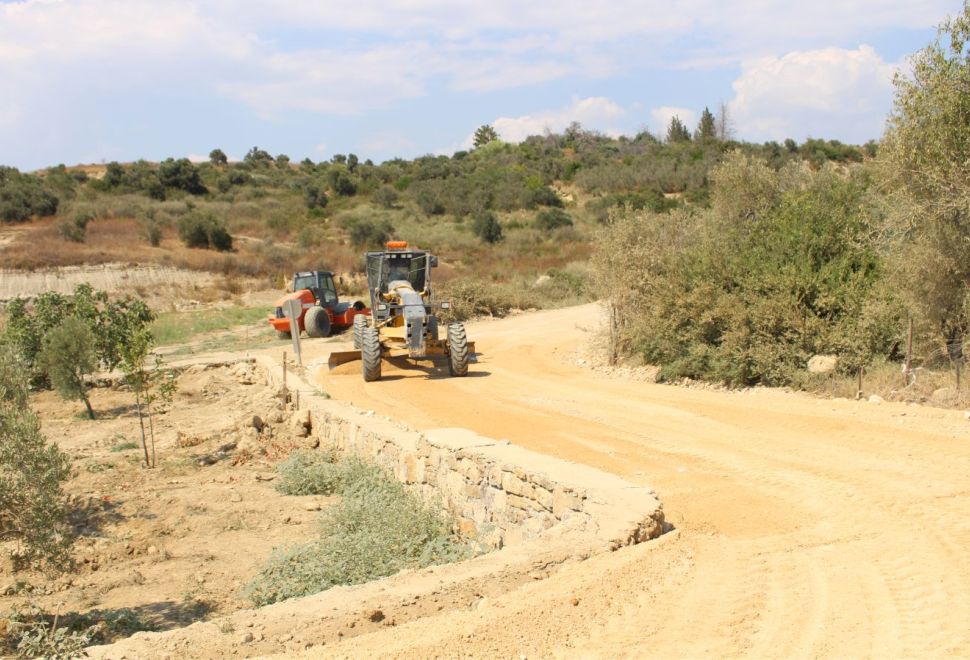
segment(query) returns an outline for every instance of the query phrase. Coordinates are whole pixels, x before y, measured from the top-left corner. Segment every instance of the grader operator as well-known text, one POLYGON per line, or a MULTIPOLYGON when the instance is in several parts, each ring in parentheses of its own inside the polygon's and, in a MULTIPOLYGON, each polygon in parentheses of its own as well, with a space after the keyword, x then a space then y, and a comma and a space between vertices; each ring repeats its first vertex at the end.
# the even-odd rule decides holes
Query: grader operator
POLYGON ((371 302, 371 316, 357 316, 354 320, 354 347, 359 350, 332 353, 329 362, 330 369, 347 362, 361 359, 364 381, 380 380, 382 359, 386 357, 404 356, 414 360, 431 359, 441 355, 447 359, 450 375, 465 376, 468 372, 469 355, 474 353, 474 343, 468 342, 463 323, 453 323, 447 326, 444 338, 440 337, 437 310, 450 308, 450 302, 436 302, 433 297, 431 271, 438 263, 437 257, 424 250, 410 248, 405 241, 389 241, 385 250, 365 253, 365 262, 371 302))

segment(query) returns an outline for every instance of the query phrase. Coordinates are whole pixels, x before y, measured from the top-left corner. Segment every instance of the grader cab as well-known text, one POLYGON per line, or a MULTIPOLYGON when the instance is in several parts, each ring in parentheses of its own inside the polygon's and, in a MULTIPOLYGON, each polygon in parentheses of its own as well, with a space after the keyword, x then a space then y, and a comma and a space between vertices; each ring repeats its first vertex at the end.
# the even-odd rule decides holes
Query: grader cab
POLYGON ((437 257, 424 250, 410 248, 405 241, 390 241, 383 251, 368 252, 365 256, 367 278, 371 302, 371 316, 359 316, 354 319, 354 345, 357 350, 331 353, 329 368, 354 360, 361 360, 364 381, 380 380, 382 360, 387 357, 405 357, 416 360, 446 358, 451 376, 465 376, 468 372, 469 355, 474 353, 474 343, 469 343, 462 323, 450 323, 440 337, 437 311, 451 306, 448 302, 436 302, 433 297, 431 272, 437 265, 437 257))

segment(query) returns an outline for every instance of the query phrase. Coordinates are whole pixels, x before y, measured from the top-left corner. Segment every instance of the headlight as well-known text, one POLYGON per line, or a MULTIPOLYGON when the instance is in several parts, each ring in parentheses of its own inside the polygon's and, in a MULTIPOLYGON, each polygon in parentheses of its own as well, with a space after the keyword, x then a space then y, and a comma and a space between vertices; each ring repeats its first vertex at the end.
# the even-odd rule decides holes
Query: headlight
POLYGON ((377 306, 378 311, 386 311, 388 308, 387 304, 381 303, 377 306))

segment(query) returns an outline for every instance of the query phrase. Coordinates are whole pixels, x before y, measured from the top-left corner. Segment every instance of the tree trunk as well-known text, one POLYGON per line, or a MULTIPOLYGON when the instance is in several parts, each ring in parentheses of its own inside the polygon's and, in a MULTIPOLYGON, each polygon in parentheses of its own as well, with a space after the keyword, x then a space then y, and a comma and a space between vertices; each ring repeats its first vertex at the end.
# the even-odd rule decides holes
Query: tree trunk
POLYGON ((90 420, 95 420, 95 414, 91 405, 88 397, 86 393, 83 393, 82 396, 83 401, 86 407, 88 416, 90 420))
POLYGON ((154 469, 156 465, 156 454, 154 433, 153 416, 150 399, 146 404, 146 409, 149 422, 149 433, 151 445, 151 465, 154 469))
POLYGON ((136 406, 138 414, 144 457, 146 467, 151 468, 152 466, 151 462, 150 462, 146 435, 143 418, 141 399, 140 395, 140 391, 136 389, 135 391, 136 397, 136 406))

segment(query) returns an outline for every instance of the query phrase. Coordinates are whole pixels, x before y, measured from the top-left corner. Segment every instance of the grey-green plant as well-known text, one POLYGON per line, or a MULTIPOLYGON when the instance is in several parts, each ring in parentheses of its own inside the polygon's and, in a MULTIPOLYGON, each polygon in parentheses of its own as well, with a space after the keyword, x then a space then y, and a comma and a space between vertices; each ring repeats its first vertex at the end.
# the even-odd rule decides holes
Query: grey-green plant
POLYGON ((175 391, 177 382, 170 371, 163 369, 160 356, 152 353, 155 341, 151 332, 145 327, 135 329, 125 336, 118 349, 121 356, 120 367, 125 375, 127 383, 135 396, 145 467, 155 468, 156 458, 153 404, 165 405, 171 402, 175 391), (147 417, 148 429, 146 434, 145 421, 147 417))
POLYGON ((399 571, 465 559, 479 550, 475 545, 454 535, 451 525, 438 509, 407 489, 376 465, 354 456, 334 463, 332 455, 320 460, 304 456, 281 467, 281 473, 299 471, 305 476, 295 482, 297 492, 321 488, 342 495, 339 502, 327 508, 321 516, 319 537, 311 542, 274 551, 258 576, 245 587, 244 594, 257 606, 319 592, 335 586, 357 584, 393 574, 399 571))
POLYGON ((95 351, 95 337, 90 327, 81 319, 73 316, 65 318, 44 337, 40 358, 40 362, 53 387, 64 400, 81 400, 86 408, 88 417, 93 420, 95 416, 88 394, 88 387, 85 377, 94 372, 97 365, 97 357, 95 351))
POLYGON ((68 501, 61 485, 70 477, 70 458, 42 435, 39 418, 28 406, 28 388, 22 364, 12 352, 0 351, 0 540, 14 540, 18 545, 14 561, 17 568, 37 561, 52 567, 63 567, 67 562, 72 533, 67 521, 68 501))
POLYGON ((911 58, 909 67, 895 75, 895 98, 886 133, 878 153, 884 186, 892 200, 889 233, 900 239, 892 260, 897 286, 917 320, 922 320, 950 360, 959 366, 970 329, 970 121, 970 4, 964 3, 961 11, 940 25, 936 40, 911 58))

